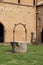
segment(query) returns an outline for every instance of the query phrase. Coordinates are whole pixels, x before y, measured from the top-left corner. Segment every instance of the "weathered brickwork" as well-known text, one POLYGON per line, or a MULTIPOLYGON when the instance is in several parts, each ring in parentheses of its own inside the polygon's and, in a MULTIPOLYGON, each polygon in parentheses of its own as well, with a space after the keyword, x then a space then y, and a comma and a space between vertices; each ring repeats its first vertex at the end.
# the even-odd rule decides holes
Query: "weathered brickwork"
POLYGON ((36 40, 36 6, 33 5, 33 0, 27 0, 23 1, 25 0, 20 0, 20 4, 18 4, 18 0, 2 0, 4 1, 0 3, 0 24, 1 22, 4 27, 4 42, 8 42, 17 41, 24 41, 31 42, 31 37, 32 37, 31 33, 35 34, 34 35, 34 39, 36 40), (23 26, 22 25, 18 25, 15 29, 15 32, 14 30, 15 24, 19 24, 20 23, 26 25, 26 27, 27 33, 25 30, 23 26), (27 38, 26 36, 27 40, 25 40, 25 39, 25 31, 27 34, 27 38), (14 35, 13 36, 13 34, 14 34, 14 35))

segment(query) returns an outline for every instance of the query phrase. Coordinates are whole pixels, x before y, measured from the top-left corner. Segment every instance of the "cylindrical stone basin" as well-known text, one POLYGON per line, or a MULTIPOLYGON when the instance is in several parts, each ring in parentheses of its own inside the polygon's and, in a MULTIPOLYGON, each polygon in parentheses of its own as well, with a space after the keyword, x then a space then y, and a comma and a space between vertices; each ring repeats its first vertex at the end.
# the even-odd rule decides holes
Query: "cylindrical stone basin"
POLYGON ((11 42, 12 50, 14 52, 20 52, 21 53, 22 52, 23 53, 27 51, 27 44, 28 46, 27 42, 11 42))

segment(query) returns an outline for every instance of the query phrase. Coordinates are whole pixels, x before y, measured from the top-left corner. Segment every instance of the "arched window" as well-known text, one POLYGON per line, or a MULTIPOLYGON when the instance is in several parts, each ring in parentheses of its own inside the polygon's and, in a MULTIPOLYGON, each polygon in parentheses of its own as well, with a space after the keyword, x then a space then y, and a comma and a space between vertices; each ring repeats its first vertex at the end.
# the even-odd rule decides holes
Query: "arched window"
POLYGON ((18 3, 20 3, 20 0, 18 0, 18 3))

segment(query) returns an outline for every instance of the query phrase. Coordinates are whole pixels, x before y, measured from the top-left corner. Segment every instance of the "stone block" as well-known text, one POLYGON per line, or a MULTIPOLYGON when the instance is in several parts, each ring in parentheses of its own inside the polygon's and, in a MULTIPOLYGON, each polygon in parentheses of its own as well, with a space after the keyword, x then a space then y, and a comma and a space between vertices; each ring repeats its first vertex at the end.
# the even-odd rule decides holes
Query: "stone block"
POLYGON ((12 50, 14 52, 19 52, 17 53, 21 52, 20 53, 22 52, 23 53, 27 51, 27 44, 28 46, 27 42, 11 42, 12 50))

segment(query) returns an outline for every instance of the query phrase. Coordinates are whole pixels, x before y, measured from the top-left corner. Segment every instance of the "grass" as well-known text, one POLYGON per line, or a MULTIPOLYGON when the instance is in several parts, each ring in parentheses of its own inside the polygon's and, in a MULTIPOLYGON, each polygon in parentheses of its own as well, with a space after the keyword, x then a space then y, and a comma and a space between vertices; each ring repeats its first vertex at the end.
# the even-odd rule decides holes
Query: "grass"
POLYGON ((38 46, 36 45, 29 45, 28 48, 27 53, 6 53, 13 48, 10 47, 12 46, 0 46, 0 65, 43 65, 43 46, 39 45, 38 46))

